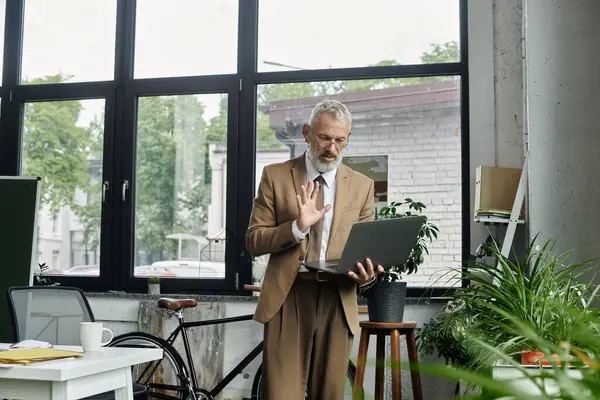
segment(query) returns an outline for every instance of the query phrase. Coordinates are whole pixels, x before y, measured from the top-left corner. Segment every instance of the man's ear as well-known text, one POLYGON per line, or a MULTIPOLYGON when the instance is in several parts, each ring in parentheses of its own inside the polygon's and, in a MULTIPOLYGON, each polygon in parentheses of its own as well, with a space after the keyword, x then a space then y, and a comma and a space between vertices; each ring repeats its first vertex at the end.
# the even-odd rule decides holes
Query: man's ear
POLYGON ((308 142, 308 135, 310 131, 310 128, 308 124, 303 124, 302 130, 302 134, 304 137, 306 142, 308 142))

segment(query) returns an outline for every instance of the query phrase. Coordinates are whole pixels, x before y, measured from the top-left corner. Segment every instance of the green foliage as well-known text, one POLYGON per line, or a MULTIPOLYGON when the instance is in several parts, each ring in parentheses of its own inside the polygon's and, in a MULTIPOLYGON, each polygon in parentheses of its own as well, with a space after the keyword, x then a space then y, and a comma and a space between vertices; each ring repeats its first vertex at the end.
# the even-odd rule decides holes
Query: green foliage
POLYGON ((148 279, 148 284, 160 284, 160 278, 157 276, 150 276, 148 279))
MULTIPOLYGON (((25 112, 23 144, 23 156, 22 175, 37 176, 42 177, 41 199, 42 203, 48 206, 51 213, 56 214, 62 206, 74 204, 75 188, 87 185, 89 177, 88 149, 91 144, 91 139, 85 129, 76 125, 81 111, 81 105, 79 101, 57 101, 55 102, 30 102, 25 104, 25 112)), ((30 82, 38 84, 64 82, 67 78, 61 75, 55 75, 34 80, 30 82)))
MULTIPOLYGON (((380 279, 393 282, 400 280, 402 273, 411 274, 417 271, 419 266, 424 262, 424 254, 429 254, 427 244, 431 242, 438 237, 439 230, 436 225, 430 222, 427 220, 421 228, 416 242, 406 263, 402 265, 395 265, 386 267, 384 273, 380 274, 380 279)), ((427 207, 421 202, 414 201, 407 197, 403 202, 391 202, 389 206, 382 207, 376 214, 376 219, 386 219, 399 218, 422 214, 422 211, 427 207), (409 209, 401 213, 398 209, 407 204, 409 209)))
POLYGON ((270 119, 268 113, 268 107, 270 102, 314 96, 314 90, 311 83, 290 83, 288 84, 274 84, 262 85, 258 87, 257 98, 258 105, 256 134, 257 136, 257 148, 266 148, 283 149, 287 147, 279 141, 275 136, 275 132, 270 126, 270 119))
POLYGON ((438 354, 436 355, 443 359, 449 364, 456 366, 469 367, 473 365, 475 357, 467 343, 467 335, 469 327, 473 321, 474 316, 470 315, 467 308, 463 302, 449 302, 439 314, 428 322, 422 328, 417 331, 416 338, 419 352, 424 355, 438 354))
POLYGON ((311 83, 302 82, 298 83, 276 84, 261 85, 258 94, 258 105, 266 105, 271 102, 294 99, 301 98, 311 97, 315 95, 315 89, 311 83))
MULTIPOLYGON (((345 91, 359 91, 383 89, 391 87, 396 87, 423 84, 439 81, 446 81, 456 78, 448 76, 434 76, 430 77, 393 78, 380 79, 358 80, 348 81, 344 87, 345 91)), ((431 52, 424 52, 421 57, 421 63, 426 64, 445 62, 456 62, 460 61, 458 44, 455 40, 441 44, 433 44, 431 52)), ((394 60, 383 60, 371 66, 386 66, 403 65, 394 60)))
MULTIPOLYGON (((89 140, 88 157, 90 164, 88 168, 89 179, 77 188, 84 193, 87 198, 87 203, 79 204, 75 202, 70 205, 71 208, 78 217, 82 228, 82 244, 90 249, 98 249, 100 242, 101 208, 102 184, 102 169, 100 165, 96 172, 92 165, 95 161, 100 163, 103 156, 103 140, 104 120, 103 116, 97 116, 90 122, 90 126, 85 131, 89 140)), ((83 262, 88 263, 87 259, 83 262)))
POLYGON ((144 250, 148 253, 163 251, 167 245, 165 236, 170 233, 174 222, 175 186, 176 145, 174 133, 175 122, 174 117, 175 105, 173 97, 146 97, 139 100, 138 107, 137 154, 136 179, 136 251, 144 250))
POLYGON ((597 309, 590 309, 583 314, 579 308, 562 305, 564 312, 568 315, 572 333, 570 341, 555 342, 546 338, 518 316, 499 310, 505 322, 504 327, 513 336, 519 336, 524 338, 545 355, 550 364, 548 367, 526 368, 513 358, 511 354, 476 336, 470 337, 470 341, 481 349, 494 362, 511 368, 519 373, 518 385, 513 385, 510 381, 494 380, 490 375, 491 366, 486 370, 474 370, 456 366, 449 368, 436 365, 422 365, 421 369, 424 373, 464 382, 473 387, 479 388, 480 393, 463 398, 487 400, 502 398, 520 400, 538 399, 543 400, 600 400, 600 372, 597 367, 600 356, 600 333, 598 329, 599 313, 597 309), (538 394, 534 395, 529 387, 534 389, 538 394))
POLYGON ((176 253, 176 242, 165 238, 170 233, 190 232, 201 227, 206 220, 206 215, 210 193, 210 186, 205 183, 205 174, 211 172, 205 168, 206 137, 216 141, 225 139, 226 132, 217 127, 210 131, 203 120, 204 106, 195 96, 170 96, 168 97, 147 97, 140 99, 138 109, 137 157, 136 178, 136 251, 144 251, 148 253, 160 253, 165 251, 173 257, 176 253))
POLYGON ((83 205, 75 203, 70 204, 72 209, 79 219, 83 232, 82 244, 89 246, 90 249, 95 249, 99 247, 100 241, 101 207, 102 180, 96 180, 83 185, 80 189, 86 193, 89 202, 83 205))
POLYGON ((57 286, 61 284, 54 282, 53 281, 53 280, 43 275, 50 270, 50 267, 45 263, 38 263, 39 272, 35 274, 35 285, 42 286, 57 286))
POLYGON ((535 349, 534 345, 524 337, 514 335, 511 331, 506 329, 506 314, 513 315, 543 337, 556 343, 570 339, 572 332, 571 317, 564 311, 570 307, 578 308, 582 314, 587 311, 593 297, 590 285, 582 283, 579 279, 586 268, 594 259, 581 263, 576 262, 570 263, 569 259, 575 251, 574 249, 563 254, 556 255, 552 252, 553 243, 549 240, 540 247, 535 245, 535 237, 522 262, 515 258, 503 257, 497 246, 493 251, 498 260, 499 267, 476 263, 470 266, 464 276, 472 282, 467 288, 455 292, 455 298, 460 299, 471 305, 473 314, 478 317, 472 327, 485 336, 488 342, 497 344, 499 349, 514 354, 535 349))
POLYGON ((449 62, 460 62, 460 56, 458 44, 456 41, 451 41, 443 44, 433 44, 432 47, 433 48, 430 52, 426 52, 422 54, 421 58, 422 62, 428 64, 432 63, 449 62))
POLYGON ((530 331, 547 341, 556 344, 568 342, 581 347, 586 345, 578 341, 576 323, 579 316, 595 313, 590 307, 598 289, 581 282, 579 278, 594 260, 581 263, 569 261, 575 249, 556 256, 552 251, 552 241, 547 241, 543 246, 535 245, 535 238, 528 248, 523 261, 503 256, 497 246, 491 248, 498 261, 499 266, 480 263, 470 263, 464 277, 470 280, 470 284, 449 294, 455 307, 453 312, 443 312, 423 327, 418 334, 419 347, 424 356, 436 352, 453 364, 479 371, 495 362, 489 358, 498 352, 509 355, 517 361, 521 352, 538 350, 538 343, 526 334, 515 331, 513 323, 516 319, 530 331), (495 349, 495 353, 490 353, 482 343, 495 349), (461 342, 455 348, 449 343, 461 342), (573 309, 577 310, 576 314, 571 313, 573 309))
MULTIPOLYGON (((257 114, 257 147, 262 148, 286 148, 276 138, 274 132, 269 125, 269 104, 276 101, 293 100, 318 96, 325 96, 351 92, 374 90, 396 87, 414 85, 454 79, 456 77, 446 76, 439 77, 420 77, 350 80, 348 81, 300 82, 281 84, 271 84, 259 86, 257 100, 259 110, 257 114)), ((421 57, 421 63, 454 62, 459 62, 459 49, 456 40, 442 44, 434 44, 430 52, 424 52, 421 57)), ((396 60, 383 60, 371 66, 384 66, 401 65, 396 60)))

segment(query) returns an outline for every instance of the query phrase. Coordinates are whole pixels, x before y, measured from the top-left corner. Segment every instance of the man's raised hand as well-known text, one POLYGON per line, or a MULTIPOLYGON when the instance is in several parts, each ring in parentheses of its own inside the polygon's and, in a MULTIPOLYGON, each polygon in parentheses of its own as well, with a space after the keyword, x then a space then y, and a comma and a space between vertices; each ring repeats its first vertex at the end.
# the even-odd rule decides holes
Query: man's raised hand
POLYGON ((317 209, 317 197, 320 189, 320 185, 318 182, 308 181, 308 188, 303 184, 301 194, 296 196, 299 210, 299 215, 297 221, 297 226, 300 231, 303 231, 312 226, 323 217, 323 215, 331 209, 331 204, 327 204, 321 210, 317 209))

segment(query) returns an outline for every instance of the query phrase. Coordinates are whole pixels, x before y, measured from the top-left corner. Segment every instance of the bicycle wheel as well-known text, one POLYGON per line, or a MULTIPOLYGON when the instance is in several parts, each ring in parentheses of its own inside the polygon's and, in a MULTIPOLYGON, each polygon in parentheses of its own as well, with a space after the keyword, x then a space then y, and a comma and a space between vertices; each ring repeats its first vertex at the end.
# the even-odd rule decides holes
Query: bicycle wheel
POLYGON ((132 380, 146 387, 148 391, 148 397, 156 399, 186 399, 189 393, 189 376, 187 369, 181 356, 174 347, 161 338, 153 335, 142 332, 132 332, 115 337, 108 346, 115 347, 157 348, 163 350, 163 358, 152 362, 133 366, 132 371, 133 375, 132 380))
MULTIPOLYGON (((344 399, 353 399, 352 394, 354 383, 356 368, 350 359, 348 366, 346 384, 344 394, 344 399)), ((260 395, 262 379, 262 363, 258 368, 253 382, 251 394, 251 400, 260 400, 260 395)), ((359 398, 363 398, 364 397, 359 396, 359 398)), ((306 399, 308 395, 307 393, 306 399)))

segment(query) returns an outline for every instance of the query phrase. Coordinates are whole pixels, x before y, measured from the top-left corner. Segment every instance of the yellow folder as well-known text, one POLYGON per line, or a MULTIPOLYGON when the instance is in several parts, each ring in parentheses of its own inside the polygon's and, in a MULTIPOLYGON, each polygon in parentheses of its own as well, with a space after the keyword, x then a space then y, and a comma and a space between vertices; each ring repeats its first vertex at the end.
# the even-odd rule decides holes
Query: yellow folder
POLYGON ((48 348, 34 348, 32 349, 19 349, 3 351, 0 351, 0 364, 28 364, 41 361, 45 361, 64 358, 83 356, 84 353, 63 350, 48 348))

